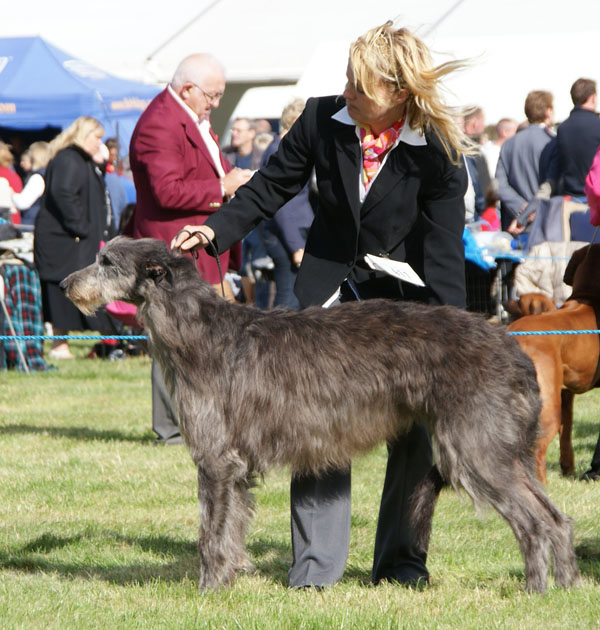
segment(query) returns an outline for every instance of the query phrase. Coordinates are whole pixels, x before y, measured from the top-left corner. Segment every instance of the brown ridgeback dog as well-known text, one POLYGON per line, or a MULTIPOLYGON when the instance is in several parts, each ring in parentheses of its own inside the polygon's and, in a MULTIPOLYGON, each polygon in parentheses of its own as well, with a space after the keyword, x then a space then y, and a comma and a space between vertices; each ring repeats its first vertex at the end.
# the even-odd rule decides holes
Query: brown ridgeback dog
MULTIPOLYGON (((574 456, 571 439, 574 395, 584 393, 600 385, 599 371, 600 346, 598 334, 517 335, 520 346, 533 361, 536 369, 543 406, 540 418, 541 434, 536 446, 537 473, 540 480, 546 482, 546 450, 556 433, 560 432, 560 465, 563 476, 575 473, 574 456)), ((573 292, 560 309, 520 318, 508 326, 508 331, 598 330, 597 310, 600 305, 600 243, 584 247, 574 252, 565 271, 564 282, 573 287, 573 292)))
POLYGON ((556 311, 557 307, 552 299, 544 294, 540 293, 527 293, 520 296, 518 300, 511 300, 507 303, 506 308, 508 312, 511 316, 513 321, 521 317, 528 315, 535 315, 547 312, 556 311))

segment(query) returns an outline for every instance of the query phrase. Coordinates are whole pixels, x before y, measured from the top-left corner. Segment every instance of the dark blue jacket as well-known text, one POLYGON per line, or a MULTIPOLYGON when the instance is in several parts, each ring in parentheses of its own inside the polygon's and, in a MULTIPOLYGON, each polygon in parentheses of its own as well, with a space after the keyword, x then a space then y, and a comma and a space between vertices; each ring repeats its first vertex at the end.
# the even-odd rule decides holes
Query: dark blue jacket
POLYGON ((553 179, 558 182, 558 193, 561 194, 581 197, 585 195, 584 191, 585 179, 593 161, 596 152, 600 144, 600 119, 596 113, 576 106, 571 112, 569 118, 559 125, 557 132, 557 166, 558 172, 553 173, 553 179))
MULTIPOLYGON (((295 197, 281 207, 273 219, 264 222, 264 228, 278 237, 290 255, 300 249, 304 249, 308 233, 314 217, 314 209, 311 203, 309 191, 309 183, 295 197)), ((280 142, 277 136, 264 152, 261 163, 261 167, 266 165, 270 156, 276 152, 280 142)))

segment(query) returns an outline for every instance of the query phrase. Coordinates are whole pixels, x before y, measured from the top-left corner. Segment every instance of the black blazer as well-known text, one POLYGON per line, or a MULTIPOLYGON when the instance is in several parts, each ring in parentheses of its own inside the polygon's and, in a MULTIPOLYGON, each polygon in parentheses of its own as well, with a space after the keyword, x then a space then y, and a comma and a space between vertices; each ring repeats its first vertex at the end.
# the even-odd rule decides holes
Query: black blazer
POLYGON ((41 280, 59 282, 70 273, 94 262, 101 240, 107 241, 113 234, 113 225, 107 226, 108 216, 104 180, 92 158, 82 149, 75 145, 70 145, 58 153, 48 165, 45 178, 46 183, 39 213, 36 218, 34 233, 34 258, 41 280))
POLYGON ((378 275, 364 270, 363 255, 369 253, 409 262, 428 286, 426 290, 417 291, 405 285, 400 289, 406 298, 464 306, 465 298, 463 230, 464 226, 464 195, 468 184, 465 169, 452 165, 435 135, 426 135, 426 146, 412 146, 401 141, 391 153, 361 206, 359 198, 360 173, 362 166, 361 148, 354 126, 335 121, 332 116, 346 105, 342 98, 333 96, 308 100, 304 112, 282 140, 278 150, 249 183, 239 189, 234 198, 205 222, 215 231, 218 251, 224 251, 247 233, 263 219, 272 217, 281 206, 301 190, 315 167, 319 195, 318 206, 309 234, 304 256, 295 287, 295 291, 302 305, 323 304, 351 273, 360 283, 378 275))

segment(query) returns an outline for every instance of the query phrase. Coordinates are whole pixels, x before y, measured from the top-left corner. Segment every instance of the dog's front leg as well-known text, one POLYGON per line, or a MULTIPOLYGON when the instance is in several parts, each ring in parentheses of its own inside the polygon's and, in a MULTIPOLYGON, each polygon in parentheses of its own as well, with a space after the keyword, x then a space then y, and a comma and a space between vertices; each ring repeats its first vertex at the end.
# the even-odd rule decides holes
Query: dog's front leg
POLYGON ((225 523, 225 530, 223 539, 224 543, 231 552, 235 572, 250 572, 255 568, 247 554, 245 541, 249 522, 253 508, 253 498, 249 490, 251 484, 248 479, 244 478, 236 481, 233 488, 233 492, 227 519, 225 523))
POLYGON ((199 588, 213 588, 230 583, 241 566, 238 544, 232 544, 232 529, 237 521, 235 511, 236 496, 235 480, 228 474, 227 467, 217 466, 211 469, 204 467, 198 467, 198 495, 200 520, 198 546, 200 566, 199 588))

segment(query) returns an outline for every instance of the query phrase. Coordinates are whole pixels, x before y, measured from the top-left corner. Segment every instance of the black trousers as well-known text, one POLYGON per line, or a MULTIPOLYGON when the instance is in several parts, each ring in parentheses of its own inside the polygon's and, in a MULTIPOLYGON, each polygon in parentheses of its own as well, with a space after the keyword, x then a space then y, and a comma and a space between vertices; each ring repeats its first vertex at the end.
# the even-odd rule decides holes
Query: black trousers
POLYGON ((600 473, 600 434, 598 439, 592 459, 590 466, 591 470, 596 473, 600 473))

